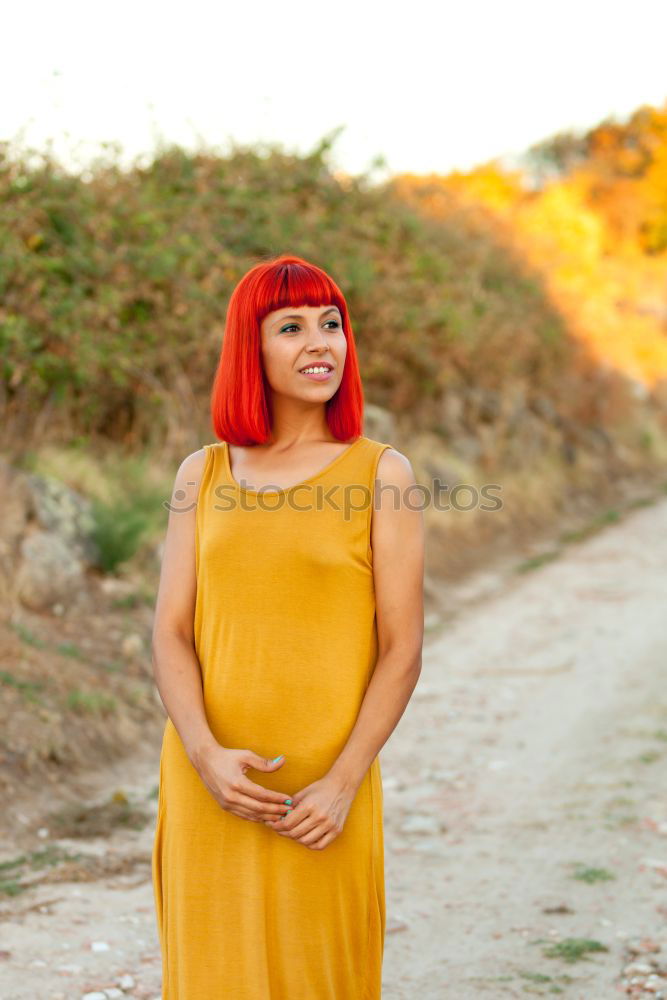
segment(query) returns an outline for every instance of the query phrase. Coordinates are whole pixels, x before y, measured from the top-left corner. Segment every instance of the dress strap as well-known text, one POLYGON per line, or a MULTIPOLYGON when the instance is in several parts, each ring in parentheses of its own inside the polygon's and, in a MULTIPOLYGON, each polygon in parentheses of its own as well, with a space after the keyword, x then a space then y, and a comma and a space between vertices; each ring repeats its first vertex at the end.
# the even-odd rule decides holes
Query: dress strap
POLYGON ((371 537, 373 512, 376 504, 376 489, 377 471, 381 455, 388 449, 394 446, 389 443, 368 439, 368 451, 366 459, 366 478, 365 483, 367 487, 369 500, 367 510, 366 535, 367 549, 366 556, 368 561, 372 566, 372 552, 371 537))

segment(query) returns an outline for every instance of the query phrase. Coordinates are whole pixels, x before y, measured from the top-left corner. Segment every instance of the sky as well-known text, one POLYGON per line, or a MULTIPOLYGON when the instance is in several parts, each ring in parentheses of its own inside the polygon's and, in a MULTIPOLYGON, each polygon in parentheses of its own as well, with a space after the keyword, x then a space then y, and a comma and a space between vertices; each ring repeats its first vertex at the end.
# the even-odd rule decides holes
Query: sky
POLYGON ((0 66, 0 139, 16 147, 48 148, 71 169, 79 169, 104 153, 126 164, 149 157, 159 144, 175 142, 191 150, 202 146, 224 153, 232 141, 259 146, 278 142, 286 151, 307 154, 322 138, 338 130, 328 162, 349 174, 371 173, 379 179, 394 172, 445 173, 498 158, 509 164, 530 145, 564 129, 587 129, 609 116, 621 120, 642 104, 662 105, 667 99, 667 63, 663 54, 667 28, 667 4, 662 0, 562 0, 558 3, 512 0, 381 3, 361 0, 267 2, 254 0, 246 5, 193 1, 117 0, 113 4, 74 0, 36 0, 31 4, 13 4, 3 15, 3 51, 0 66))

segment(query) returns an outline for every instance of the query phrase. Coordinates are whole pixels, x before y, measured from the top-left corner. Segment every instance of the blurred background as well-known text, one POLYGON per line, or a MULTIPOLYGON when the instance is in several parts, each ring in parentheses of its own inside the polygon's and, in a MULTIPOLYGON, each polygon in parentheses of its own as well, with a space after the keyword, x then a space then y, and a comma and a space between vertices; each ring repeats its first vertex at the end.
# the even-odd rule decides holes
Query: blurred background
MULTIPOLYGON (((667 442, 667 82, 664 53, 667 13, 662 3, 455 4, 276 6, 149 3, 31 5, 5 15, 0 116, 0 599, 0 778, 3 873, 0 878, 0 916, 10 933, 0 961, 1 997, 155 996, 159 983, 145 864, 156 793, 156 752, 165 718, 150 669, 150 634, 169 499, 176 469, 186 455, 214 439, 207 408, 230 292, 258 259, 293 251, 329 271, 346 296, 358 346, 366 399, 366 434, 394 444, 410 458, 419 481, 478 491, 492 483, 503 504, 491 513, 475 505, 427 510, 426 631, 437 664, 455 621, 557 563, 576 559, 599 535, 615 539, 605 571, 633 547, 619 532, 638 515, 659 570, 664 545, 667 442), (126 955, 116 963, 108 926, 77 960, 56 959, 53 929, 47 897, 66 895, 72 921, 88 925, 69 894, 78 881, 101 894, 100 871, 125 892, 93 905, 146 923, 140 935, 124 926, 126 955)), ((391 922, 387 997, 465 997, 481 994, 415 974, 410 958, 431 952, 415 915, 391 922)), ((536 973, 530 990, 610 1000, 595 972, 584 994, 536 973)), ((629 605, 633 622, 655 638, 660 616, 629 605)), ((404 754, 388 755, 386 791, 400 787, 404 754)), ((429 714, 419 721, 438 743, 451 720, 429 714)), ((593 581, 593 558, 580 573, 599 594, 615 588, 608 575, 593 581)), ((649 672, 652 684, 665 679, 664 639, 649 672)), ((586 697, 573 688, 568 704, 592 707, 596 685, 586 697)), ((488 985, 485 996, 520 996, 514 986, 488 985)), ((518 609, 511 658, 525 631, 518 609)), ((554 584, 538 598, 548 618, 554 584)), ((541 620, 542 649, 552 643, 541 620)))

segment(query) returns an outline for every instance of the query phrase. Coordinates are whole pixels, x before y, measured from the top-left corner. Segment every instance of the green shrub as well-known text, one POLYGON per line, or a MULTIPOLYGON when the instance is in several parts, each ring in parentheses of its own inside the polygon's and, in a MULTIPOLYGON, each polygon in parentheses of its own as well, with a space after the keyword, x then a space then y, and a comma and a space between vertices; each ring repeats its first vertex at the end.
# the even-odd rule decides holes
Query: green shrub
POLYGON ((114 501, 108 504, 96 499, 93 503, 94 530, 91 535, 98 548, 100 568, 107 572, 112 572, 135 555, 143 538, 149 527, 149 518, 145 510, 129 501, 114 501))

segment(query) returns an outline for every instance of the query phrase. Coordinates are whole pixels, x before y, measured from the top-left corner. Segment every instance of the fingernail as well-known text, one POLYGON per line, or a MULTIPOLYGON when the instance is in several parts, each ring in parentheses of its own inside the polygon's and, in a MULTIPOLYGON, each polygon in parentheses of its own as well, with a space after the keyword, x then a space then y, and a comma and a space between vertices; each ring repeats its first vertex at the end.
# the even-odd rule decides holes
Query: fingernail
POLYGON ((275 758, 274 758, 272 762, 276 762, 281 759, 284 755, 281 754, 275 758))
POLYGON ((284 800, 284 804, 289 805, 293 804, 292 803, 292 799, 291 798, 287 798, 289 799, 284 800))

